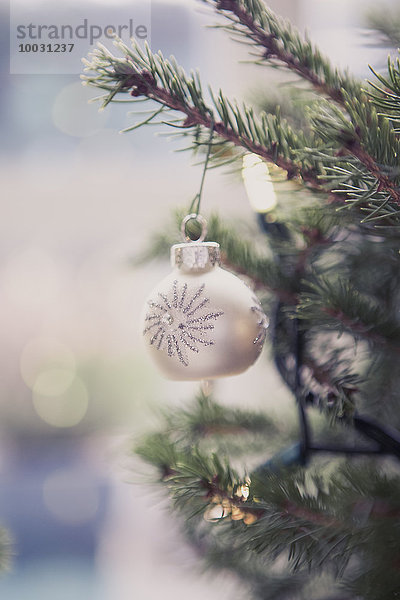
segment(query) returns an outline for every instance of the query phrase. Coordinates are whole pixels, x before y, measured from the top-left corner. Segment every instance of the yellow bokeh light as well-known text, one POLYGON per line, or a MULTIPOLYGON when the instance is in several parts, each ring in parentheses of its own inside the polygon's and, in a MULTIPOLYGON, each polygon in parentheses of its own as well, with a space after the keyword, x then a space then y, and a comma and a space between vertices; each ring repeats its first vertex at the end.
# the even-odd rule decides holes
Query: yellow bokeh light
POLYGON ((83 86, 79 81, 68 84, 61 89, 54 102, 52 113, 53 122, 56 127, 65 134, 80 138, 90 136, 103 128, 108 117, 108 114, 104 112, 100 113, 98 109, 98 105, 88 103, 91 98, 98 95, 97 91, 83 86))
POLYGON ((20 372, 23 380, 29 388, 33 388, 43 371, 62 371, 65 377, 69 382, 66 387, 72 382, 76 372, 76 361, 73 352, 64 344, 56 339, 44 337, 39 337, 31 340, 26 344, 21 354, 20 363, 20 372))
POLYGON ((255 154, 250 153, 245 155, 243 159, 242 175, 247 195, 251 206, 255 212, 264 213, 271 211, 277 206, 277 200, 273 185, 266 162, 255 154))
POLYGON ((36 394, 40 394, 44 396, 58 396, 64 393, 72 383, 75 377, 75 373, 70 370, 55 368, 43 371, 39 374, 33 386, 33 390, 36 394))
POLYGON ((50 425, 63 428, 72 427, 80 423, 85 416, 88 408, 89 400, 87 388, 83 382, 79 377, 75 377, 69 386, 60 393, 49 394, 51 385, 54 385, 53 374, 50 376, 46 376, 41 380, 42 384, 47 381, 48 386, 44 394, 39 385, 38 390, 34 384, 32 396, 33 405, 38 416, 44 421, 50 425))

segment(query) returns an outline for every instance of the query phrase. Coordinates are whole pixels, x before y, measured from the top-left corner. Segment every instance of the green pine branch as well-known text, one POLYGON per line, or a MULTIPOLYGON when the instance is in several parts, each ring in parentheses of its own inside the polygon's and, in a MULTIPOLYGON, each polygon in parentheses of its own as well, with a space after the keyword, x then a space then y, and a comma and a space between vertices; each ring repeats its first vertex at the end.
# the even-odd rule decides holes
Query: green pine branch
POLYGON ((376 348, 395 353, 400 353, 400 325, 395 316, 382 309, 370 296, 363 295, 348 281, 340 280, 333 282, 321 279, 317 283, 310 282, 306 285, 307 290, 302 292, 297 309, 297 317, 308 320, 308 326, 319 327, 327 330, 332 329, 339 332, 348 332, 357 339, 364 339, 376 348))
MULTIPOLYGON (((116 45, 125 58, 114 57, 102 44, 91 54, 90 60, 85 60, 86 70, 93 73, 83 77, 84 83, 106 90, 107 94, 101 97, 104 108, 110 102, 115 100, 117 94, 130 92, 134 97, 153 100, 162 107, 168 118, 160 122, 189 132, 198 140, 199 128, 213 129, 220 140, 240 149, 244 152, 252 152, 275 164, 287 172, 288 178, 299 176, 310 186, 319 191, 323 190, 318 177, 320 166, 309 156, 300 159, 299 154, 302 149, 314 144, 303 132, 293 130, 279 114, 269 115, 262 113, 257 118, 253 109, 245 105, 241 107, 227 99, 221 91, 216 95, 210 90, 212 105, 206 103, 198 75, 193 73, 189 78, 172 58, 170 62, 164 58, 161 53, 153 54, 147 46, 144 53, 136 43, 131 50, 119 40, 116 45)), ((156 108, 144 122, 153 121, 160 113, 160 108, 156 108)))
POLYGON ((274 472, 263 469, 262 474, 241 475, 231 467, 227 458, 216 454, 204 453, 197 444, 188 445, 184 435, 179 442, 167 430, 146 438, 137 451, 146 461, 157 467, 160 479, 166 487, 176 509, 185 515, 195 536, 201 533, 202 547, 210 545, 211 551, 240 548, 243 555, 243 562, 261 557, 267 563, 272 564, 281 557, 286 557, 292 570, 302 572, 302 568, 313 569, 313 573, 326 570, 335 573, 344 589, 359 590, 364 598, 377 600, 376 590, 384 594, 399 584, 400 576, 396 565, 399 558, 400 543, 398 528, 394 526, 400 513, 400 478, 392 474, 384 474, 381 464, 363 460, 361 469, 358 463, 336 465, 335 472, 326 478, 324 464, 311 475, 302 469, 281 470, 274 472), (368 590, 368 585, 373 579, 375 586, 368 590), (391 580, 384 575, 390 570, 391 580), (217 548, 212 542, 218 540, 217 548))
POLYGON ((398 57, 394 62, 389 55, 387 63, 387 74, 386 76, 378 72, 371 68, 372 71, 379 83, 369 81, 376 94, 370 90, 367 92, 375 105, 378 109, 384 111, 379 114, 389 120, 394 126, 396 134, 400 132, 399 126, 400 120, 400 61, 398 57))
MULTIPOLYGON (((348 115, 339 110, 335 110, 334 127, 328 132, 326 128, 330 119, 324 118, 321 123, 314 119, 317 132, 329 143, 336 139, 338 144, 360 162, 373 177, 369 188, 356 190, 343 187, 336 191, 359 204, 368 200, 366 221, 377 217, 381 220, 398 213, 390 203, 400 206, 400 190, 397 182, 392 180, 398 173, 397 160, 399 143, 390 127, 390 122, 385 114, 378 122, 372 106, 364 101, 360 83, 348 74, 332 69, 331 65, 307 39, 303 40, 290 24, 276 16, 259 0, 205 0, 224 13, 232 16, 233 23, 225 27, 249 39, 262 50, 260 58, 266 65, 275 60, 307 81, 320 93, 329 97, 343 107, 348 115), (376 149, 379 149, 379 154, 375 157, 376 149), (376 193, 371 195, 371 189, 376 193)), ((392 79, 395 74, 393 68, 389 68, 389 74, 392 79)))
POLYGON ((202 452, 230 454, 230 456, 241 457, 248 452, 250 447, 253 454, 264 453, 271 450, 273 444, 285 440, 290 443, 296 434, 296 427, 294 423, 290 423, 283 429, 276 425, 270 416, 260 411, 255 412, 225 407, 215 401, 212 397, 201 392, 187 409, 170 409, 162 415, 166 426, 166 431, 170 440, 179 445, 182 450, 186 447, 189 453, 193 445, 197 445, 202 452))
POLYGON ((365 221, 383 220, 399 214, 400 198, 398 157, 400 150, 400 142, 387 116, 377 113, 374 107, 363 94, 355 98, 344 92, 344 105, 347 111, 347 116, 340 110, 330 105, 322 106, 320 111, 312 117, 313 126, 324 141, 336 140, 343 150, 337 154, 330 169, 339 185, 337 191, 348 196, 349 201, 359 206, 367 214, 365 221), (350 161, 349 154, 353 157, 350 161))
POLYGON ((212 436, 243 434, 245 433, 269 435, 273 434, 275 428, 271 419, 262 413, 257 413, 240 409, 224 408, 216 402, 209 396, 201 393, 197 398, 193 407, 189 410, 168 411, 168 415, 166 415, 166 420, 173 431, 184 431, 186 440, 189 445, 195 440, 212 436))
MULTIPOLYGON (((216 165, 220 166, 235 160, 240 154, 229 155, 229 147, 238 149, 242 153, 247 151, 257 154, 267 161, 274 163, 287 173, 288 178, 300 177, 307 186, 316 191, 330 194, 333 187, 338 186, 334 191, 337 199, 346 199, 366 213, 365 221, 379 220, 381 224, 398 224, 400 211, 400 195, 397 159, 400 143, 387 116, 377 114, 370 101, 361 93, 357 96, 350 84, 348 90, 341 88, 341 109, 328 104, 310 118, 314 133, 311 138, 302 131, 294 131, 280 113, 255 115, 254 110, 245 104, 241 107, 227 99, 221 91, 215 96, 210 89, 211 105, 206 102, 198 75, 187 76, 174 60, 168 61, 159 53, 155 56, 147 47, 144 53, 136 44, 131 50, 119 40, 115 43, 125 58, 115 57, 101 45, 92 53, 90 61, 85 61, 87 71, 93 73, 84 77, 85 83, 106 90, 106 94, 102 97, 104 107, 119 94, 128 92, 139 100, 154 100, 158 105, 145 120, 125 129, 129 131, 147 123, 163 123, 179 129, 179 134, 192 136, 195 142, 189 147, 195 149, 205 143, 201 138, 201 131, 214 129, 217 139, 216 165), (157 121, 164 114, 168 120, 157 121)), ((302 59, 308 64, 306 58, 300 53, 298 60, 302 59)), ((287 36, 294 35, 289 28, 287 36)))
POLYGON ((351 94, 358 94, 361 90, 359 82, 348 74, 333 68, 331 64, 308 39, 303 39, 290 23, 274 14, 261 0, 203 0, 208 4, 212 5, 231 22, 227 25, 223 26, 229 33, 240 36, 249 42, 258 51, 257 62, 268 65, 275 62, 298 75, 302 79, 310 83, 317 92, 326 96, 340 104, 344 104, 343 90, 347 90, 351 94))
MULTIPOLYGON (((225 27, 249 39, 262 50, 260 59, 266 64, 278 59, 279 64, 296 73, 311 84, 319 93, 329 97, 345 109, 345 113, 338 109, 333 113, 333 108, 329 105, 331 119, 326 116, 318 128, 318 119, 314 119, 319 134, 329 143, 336 139, 339 145, 359 161, 372 176, 376 193, 373 199, 378 204, 372 207, 366 220, 370 220, 379 214, 381 219, 388 216, 387 206, 391 202, 400 207, 400 190, 397 182, 392 180, 398 173, 397 159, 399 147, 399 143, 390 126, 390 122, 386 115, 380 115, 378 119, 372 106, 365 100, 360 83, 348 74, 332 68, 330 62, 306 39, 302 39, 289 23, 279 18, 259 0, 205 0, 210 4, 214 5, 218 11, 231 15, 231 24, 225 27)), ((396 72, 389 59, 389 74, 391 81, 396 80, 396 72)), ((339 192, 345 196, 349 194, 349 188, 340 188, 339 192)), ((350 198, 354 197, 350 190, 350 198)), ((357 195, 355 200, 360 201, 357 195)))

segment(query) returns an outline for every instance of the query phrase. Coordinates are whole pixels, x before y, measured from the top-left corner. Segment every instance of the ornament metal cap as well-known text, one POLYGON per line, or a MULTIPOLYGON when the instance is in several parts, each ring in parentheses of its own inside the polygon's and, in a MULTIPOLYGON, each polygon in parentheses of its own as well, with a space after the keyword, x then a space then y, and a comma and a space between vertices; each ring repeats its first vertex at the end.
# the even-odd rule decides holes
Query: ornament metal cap
POLYGON ((220 247, 218 243, 214 242, 190 242, 188 243, 176 244, 171 247, 171 265, 181 270, 197 272, 202 271, 207 271, 220 264, 220 247))
POLYGON ((196 272, 207 271, 220 264, 220 257, 219 244, 215 242, 204 242, 207 232, 207 223, 203 216, 196 213, 191 213, 184 218, 181 225, 181 230, 182 236, 185 241, 184 243, 173 245, 171 249, 171 266, 187 272, 196 272), (201 232, 199 237, 193 241, 186 231, 187 224, 192 220, 197 221, 201 226, 201 232))

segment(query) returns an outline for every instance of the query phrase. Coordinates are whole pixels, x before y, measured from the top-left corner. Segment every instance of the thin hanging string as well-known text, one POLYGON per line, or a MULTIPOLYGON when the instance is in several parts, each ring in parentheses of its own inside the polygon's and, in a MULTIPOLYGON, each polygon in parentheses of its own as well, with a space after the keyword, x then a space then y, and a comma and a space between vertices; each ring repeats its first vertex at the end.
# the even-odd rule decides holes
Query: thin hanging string
POLYGON ((189 214, 194 214, 198 215, 200 211, 200 207, 205 178, 210 158, 212 144, 214 133, 214 117, 211 113, 211 120, 210 135, 208 140, 207 145, 208 146, 201 179, 200 184, 199 192, 195 196, 192 201, 189 210, 189 214))

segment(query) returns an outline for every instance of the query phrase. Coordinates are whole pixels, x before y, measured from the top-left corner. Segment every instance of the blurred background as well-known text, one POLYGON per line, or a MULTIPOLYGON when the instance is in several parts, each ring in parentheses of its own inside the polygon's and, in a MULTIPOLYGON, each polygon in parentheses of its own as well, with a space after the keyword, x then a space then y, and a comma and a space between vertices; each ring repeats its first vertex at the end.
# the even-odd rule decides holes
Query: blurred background
MULTIPOLYGON (((201 172, 188 154, 172 152, 183 145, 155 135, 149 127, 122 136, 117 132, 134 121, 124 105, 112 105, 103 113, 87 101, 98 93, 82 86, 77 75, 9 75, 9 6, 1 0, 1 67, 0 123, 2 134, 0 170, 2 214, 0 221, 0 520, 13 534, 15 554, 10 572, 0 577, 0 597, 6 600, 86 600, 115 600, 167 598, 239 598, 246 594, 232 576, 202 577, 197 569, 196 556, 185 546, 157 491, 146 484, 146 472, 130 455, 131 440, 153 424, 156 409, 168 403, 185 403, 197 386, 163 381, 143 352, 138 322, 144 299, 155 284, 169 271, 168 260, 132 268, 132 259, 144 250, 152 232, 162 229, 169 220, 172 208, 187 206, 198 189, 201 172)), ((173 54, 186 69, 200 68, 203 80, 232 97, 250 99, 286 79, 274 72, 238 62, 247 58, 244 48, 231 42, 221 31, 205 27, 216 22, 216 16, 197 0, 160 0, 152 2, 151 46, 167 55, 173 54)), ((374 47, 364 28, 365 0, 272 0, 270 6, 304 31, 337 63, 361 77, 368 77, 368 62, 378 67, 384 63, 388 48, 374 47)), ((268 363, 268 352, 245 374, 217 383, 218 399, 233 403, 245 395, 253 405, 269 406, 281 418, 291 408, 291 399, 268 363)), ((254 218, 239 180, 212 170, 207 179, 202 209, 253 223, 254 218)), ((107 3, 118 15, 119 1, 86 0, 101 14, 107 3)), ((393 2, 373 2, 384 9, 393 2)))

